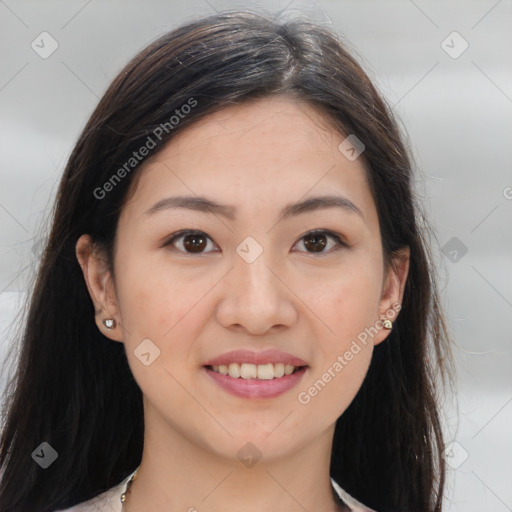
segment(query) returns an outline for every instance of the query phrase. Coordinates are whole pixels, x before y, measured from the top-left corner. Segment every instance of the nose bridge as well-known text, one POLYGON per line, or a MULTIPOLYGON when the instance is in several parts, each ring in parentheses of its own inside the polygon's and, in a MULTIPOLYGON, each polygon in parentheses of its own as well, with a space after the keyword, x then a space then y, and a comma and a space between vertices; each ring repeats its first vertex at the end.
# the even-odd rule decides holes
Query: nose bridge
POLYGON ((240 243, 236 249, 237 256, 234 263, 236 278, 242 287, 246 286, 248 294, 257 297, 260 292, 265 296, 266 300, 271 300, 270 293, 279 287, 279 281, 270 269, 276 266, 275 258, 270 248, 265 247, 252 236, 248 236, 240 243))
POLYGON ((287 289, 276 275, 279 273, 278 268, 283 268, 276 259, 275 255, 252 237, 247 237, 236 249, 237 253, 233 260, 233 268, 223 295, 223 299, 219 311, 219 320, 226 327, 233 325, 241 325, 253 333, 266 331, 275 325, 289 325, 294 319, 294 308, 287 294, 287 289))

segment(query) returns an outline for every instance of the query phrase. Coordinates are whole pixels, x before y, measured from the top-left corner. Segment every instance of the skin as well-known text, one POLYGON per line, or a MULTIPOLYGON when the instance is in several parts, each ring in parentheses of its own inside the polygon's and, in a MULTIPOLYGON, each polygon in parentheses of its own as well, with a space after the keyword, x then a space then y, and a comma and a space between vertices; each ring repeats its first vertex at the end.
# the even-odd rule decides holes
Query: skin
POLYGON ((335 423, 356 395, 367 372, 374 346, 384 341, 390 330, 381 329, 334 378, 306 406, 296 399, 299 392, 308 390, 350 347, 357 335, 383 318, 401 300, 409 266, 409 252, 405 248, 388 269, 384 263, 376 208, 367 181, 362 157, 350 162, 337 148, 345 137, 334 129, 325 116, 307 104, 278 96, 226 108, 202 119, 174 137, 165 148, 145 162, 134 193, 122 210, 116 236, 112 276, 103 255, 84 234, 76 245, 77 254, 95 309, 98 328, 113 341, 124 343, 130 368, 144 395, 145 436, 142 463, 122 510, 169 511, 199 510, 213 512, 238 510, 341 511, 333 499, 329 476, 329 462, 335 423), (213 383, 202 367, 209 359, 240 347, 256 351, 274 347, 302 358, 310 366, 298 386, 275 398, 248 399, 232 396, 213 383), (235 221, 205 212, 173 208, 150 215, 144 213, 160 199, 179 194, 204 196, 239 209, 235 221), (277 221, 280 208, 309 196, 335 193, 351 200, 363 215, 336 208, 328 208, 277 221), (196 229, 209 236, 196 254, 183 237, 164 247, 163 240, 183 229, 196 229), (324 228, 340 235, 350 246, 337 249, 336 240, 326 236, 327 248, 316 251, 307 232, 324 228), (160 349, 160 355, 147 367, 133 354, 138 345, 148 337, 160 349), (248 235, 254 238, 264 250, 256 260, 248 264, 235 250, 248 235), (263 457, 249 469, 237 457, 237 452, 250 441, 263 457), (108 331, 100 321, 114 317, 118 327, 108 331))

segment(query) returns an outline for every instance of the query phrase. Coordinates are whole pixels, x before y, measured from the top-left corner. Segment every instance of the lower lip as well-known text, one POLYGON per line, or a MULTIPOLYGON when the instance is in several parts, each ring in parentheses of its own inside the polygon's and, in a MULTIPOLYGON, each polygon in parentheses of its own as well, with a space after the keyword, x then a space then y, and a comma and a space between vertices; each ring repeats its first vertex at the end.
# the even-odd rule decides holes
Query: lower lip
POLYGON ((267 380, 253 379, 233 378, 228 375, 224 375, 204 367, 203 368, 207 374, 221 387, 228 392, 236 396, 244 398, 272 398, 280 395, 297 385, 304 375, 307 369, 306 366, 293 373, 282 377, 267 380))

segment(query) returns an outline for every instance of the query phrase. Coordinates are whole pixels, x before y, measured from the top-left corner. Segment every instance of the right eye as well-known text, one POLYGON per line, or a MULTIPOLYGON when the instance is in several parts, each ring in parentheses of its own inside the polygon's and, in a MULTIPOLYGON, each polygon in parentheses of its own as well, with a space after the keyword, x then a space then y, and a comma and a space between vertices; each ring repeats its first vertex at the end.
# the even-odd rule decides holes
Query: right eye
POLYGON ((187 254, 203 254, 203 251, 207 245, 207 241, 209 240, 213 242, 210 237, 203 232, 195 230, 184 230, 172 235, 171 238, 166 241, 163 246, 172 246, 180 252, 187 254))

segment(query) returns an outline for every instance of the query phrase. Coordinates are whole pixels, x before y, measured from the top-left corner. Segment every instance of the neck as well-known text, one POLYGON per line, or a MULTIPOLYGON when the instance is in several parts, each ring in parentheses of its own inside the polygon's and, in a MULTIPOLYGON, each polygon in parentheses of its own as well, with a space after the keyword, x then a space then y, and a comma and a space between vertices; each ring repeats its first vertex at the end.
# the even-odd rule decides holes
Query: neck
POLYGON ((211 512, 223 512, 231 510, 243 510, 247 512, 260 512, 264 510, 286 510, 292 512, 303 512, 308 509, 317 512, 336 512, 351 510, 340 502, 331 485, 329 473, 330 453, 333 433, 330 429, 324 435, 289 455, 277 458, 263 457, 253 465, 246 465, 236 458, 228 458, 201 447, 174 431, 166 431, 165 442, 158 436, 154 435, 155 429, 146 429, 142 461, 128 491, 122 508, 123 512, 134 512, 142 510, 146 512, 196 512, 200 510, 211 512))

